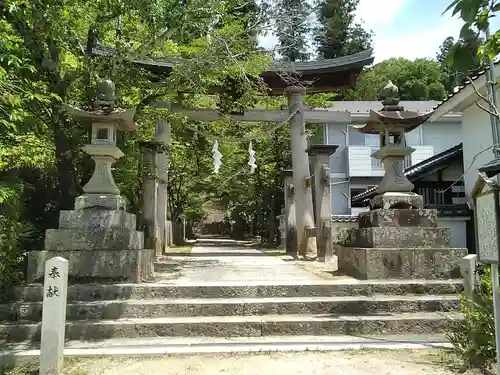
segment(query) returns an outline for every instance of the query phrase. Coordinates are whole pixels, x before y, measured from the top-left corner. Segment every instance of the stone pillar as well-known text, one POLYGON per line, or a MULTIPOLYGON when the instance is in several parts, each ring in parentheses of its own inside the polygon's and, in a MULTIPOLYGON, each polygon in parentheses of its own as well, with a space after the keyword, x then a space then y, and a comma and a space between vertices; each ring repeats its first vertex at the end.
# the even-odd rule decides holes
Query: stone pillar
POLYGON ((281 214, 277 216, 278 221, 279 221, 280 241, 279 249, 285 249, 286 247, 286 227, 285 216, 283 212, 283 210, 281 214))
POLYGON ((284 189, 285 211, 284 209, 286 232, 286 254, 295 257, 298 255, 297 250, 297 243, 296 220, 295 206, 294 193, 292 169, 283 171, 284 189))
POLYGON ((329 156, 337 150, 338 145, 313 145, 308 148, 309 155, 313 158, 314 180, 315 204, 315 208, 317 227, 316 237, 318 249, 318 257, 323 260, 328 261, 336 261, 333 254, 332 223, 332 212, 331 208, 332 204, 331 200, 330 179, 329 156))
POLYGON ((156 161, 157 151, 161 145, 156 142, 139 142, 143 150, 143 216, 145 248, 154 250, 156 256, 160 256, 162 253, 162 249, 160 248, 159 233, 156 217, 157 205, 157 188, 156 169, 157 171, 156 161))
POLYGON ((305 89, 297 87, 287 87, 288 99, 288 107, 290 114, 297 109, 300 110, 290 119, 291 135, 291 145, 294 193, 296 209, 297 245, 299 255, 303 256, 307 259, 315 259, 317 256, 317 245, 316 243, 312 191, 311 187, 312 183, 310 175, 308 155, 306 151, 307 147, 307 140, 303 110, 302 95, 305 89))
POLYGON ((158 239, 160 251, 164 253, 168 252, 168 246, 167 239, 168 233, 167 222, 168 192, 167 188, 168 178, 168 171, 169 157, 168 152, 165 148, 170 143, 170 124, 164 120, 158 118, 156 125, 155 141, 161 144, 163 150, 156 155, 156 172, 158 184, 157 185, 157 196, 156 219, 159 232, 159 237, 158 239))

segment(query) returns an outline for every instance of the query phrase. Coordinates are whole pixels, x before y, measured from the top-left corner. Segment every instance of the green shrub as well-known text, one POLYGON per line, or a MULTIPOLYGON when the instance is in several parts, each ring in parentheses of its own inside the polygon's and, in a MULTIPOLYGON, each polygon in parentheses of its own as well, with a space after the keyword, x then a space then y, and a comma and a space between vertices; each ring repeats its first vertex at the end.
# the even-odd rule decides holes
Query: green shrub
POLYGON ((19 283, 23 279, 23 274, 20 270, 20 264, 23 260, 25 255, 20 245, 25 238, 29 235, 29 228, 21 219, 21 204, 19 200, 22 190, 22 186, 18 185, 10 185, 2 184, 0 187, 0 292, 11 286, 19 283))
POLYGON ((463 293, 460 296, 460 301, 461 311, 464 316, 464 320, 453 320, 447 330, 447 337, 454 347, 454 351, 457 356, 462 359, 465 365, 480 368, 487 368, 496 360, 495 335, 495 330, 493 308, 491 275, 489 267, 481 267, 476 270, 480 276, 480 285, 477 287, 475 295, 472 301, 468 300, 463 293))

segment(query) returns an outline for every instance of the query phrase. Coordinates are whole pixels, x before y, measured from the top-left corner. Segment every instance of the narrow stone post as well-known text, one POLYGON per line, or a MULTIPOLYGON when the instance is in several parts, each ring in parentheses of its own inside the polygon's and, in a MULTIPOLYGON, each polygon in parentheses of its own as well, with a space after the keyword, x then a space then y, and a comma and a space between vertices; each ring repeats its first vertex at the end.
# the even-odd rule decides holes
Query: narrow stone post
POLYGON ((157 257, 162 254, 159 244, 158 237, 159 237, 158 228, 156 220, 157 196, 156 162, 156 155, 159 144, 156 142, 140 142, 143 149, 143 216, 145 248, 154 250, 157 257))
POLYGON ((279 228, 278 228, 280 232, 280 243, 279 248, 281 249, 285 249, 286 247, 286 226, 285 215, 283 211, 282 212, 281 214, 277 216, 277 218, 279 222, 279 228))
POLYGON ((306 150, 313 159, 314 179, 315 203, 315 208, 317 227, 316 237, 318 250, 318 257, 323 260, 328 261, 334 261, 333 249, 332 228, 332 213, 331 204, 330 177, 329 158, 337 149, 339 145, 312 145, 306 150))
POLYGON ((170 124, 162 119, 158 119, 156 125, 155 141, 161 144, 163 148, 163 152, 159 152, 156 157, 157 175, 158 180, 157 193, 156 220, 159 232, 159 247, 162 254, 168 252, 168 245, 167 240, 168 232, 167 223, 168 185, 168 172, 169 156, 167 150, 164 149, 170 143, 170 124))
POLYGON ((45 266, 44 286, 41 335, 40 366, 39 375, 57 375, 62 372, 64 356, 65 328, 67 296, 68 272, 69 261, 61 257, 54 257, 46 261, 45 266))
MULTIPOLYGON (((467 299, 470 302, 474 301, 474 295, 475 289, 479 281, 479 278, 476 272, 477 264, 478 266, 477 258, 477 254, 470 254, 462 258, 461 270, 464 280, 464 292, 467 299)), ((472 302, 470 306, 473 306, 472 302)))
POLYGON ((299 87, 289 87, 286 89, 288 96, 288 109, 291 114, 298 108, 298 112, 290 119, 291 135, 291 147, 294 190, 294 196, 296 208, 296 221, 298 253, 308 259, 315 259, 317 256, 317 246, 316 242, 312 192, 311 186, 312 184, 310 173, 308 156, 306 151, 307 147, 307 141, 305 123, 303 112, 302 94, 305 90, 299 87))
POLYGON ((285 216, 286 236, 286 254, 295 257, 298 255, 297 250, 297 241, 296 222, 295 203, 294 196, 293 177, 292 170, 286 170, 282 172, 284 183, 285 216))

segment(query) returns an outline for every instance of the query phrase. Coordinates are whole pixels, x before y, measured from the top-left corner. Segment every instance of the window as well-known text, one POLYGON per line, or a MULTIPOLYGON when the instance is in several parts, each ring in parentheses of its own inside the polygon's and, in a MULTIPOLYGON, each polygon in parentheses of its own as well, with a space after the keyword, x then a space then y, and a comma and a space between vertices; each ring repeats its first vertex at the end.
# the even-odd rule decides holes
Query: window
POLYGON ((365 145, 371 147, 378 148, 380 145, 380 136, 377 134, 366 134, 365 137, 365 145))
POLYGON ((355 188, 351 187, 350 190, 351 208, 354 207, 364 207, 363 202, 359 201, 355 202, 353 202, 353 198, 359 194, 360 194, 366 191, 368 189, 366 188, 355 188))
POLYGON ((365 134, 360 132, 351 126, 349 126, 348 131, 349 145, 354 146, 365 146, 377 148, 380 146, 380 138, 378 134, 365 134))
POLYGON ((409 146, 418 146, 422 145, 422 138, 421 129, 422 128, 418 127, 405 135, 406 139, 406 144, 409 146))
POLYGON ((365 134, 360 132, 351 126, 349 126, 348 129, 348 137, 349 145, 354 146, 365 146, 365 134))

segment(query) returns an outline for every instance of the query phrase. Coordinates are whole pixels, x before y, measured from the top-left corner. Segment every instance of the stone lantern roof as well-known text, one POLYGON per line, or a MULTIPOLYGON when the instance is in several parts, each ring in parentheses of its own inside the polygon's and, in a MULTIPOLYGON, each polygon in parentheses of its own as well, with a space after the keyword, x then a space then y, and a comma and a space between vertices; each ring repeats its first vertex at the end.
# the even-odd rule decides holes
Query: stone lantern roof
POLYGON ((379 95, 383 108, 379 111, 370 110, 369 118, 366 125, 355 126, 361 133, 376 134, 380 134, 381 131, 387 131, 392 134, 398 134, 402 132, 409 132, 428 120, 433 113, 433 111, 422 113, 405 110, 403 106, 399 105, 399 90, 390 80, 387 85, 382 89, 379 95))
POLYGON ((100 82, 96 91, 96 98, 93 107, 88 111, 70 105, 66 106, 67 110, 74 119, 85 124, 108 123, 116 123, 120 131, 132 131, 137 129, 137 125, 134 121, 135 109, 123 109, 116 106, 115 84, 109 79, 105 79, 100 82))

